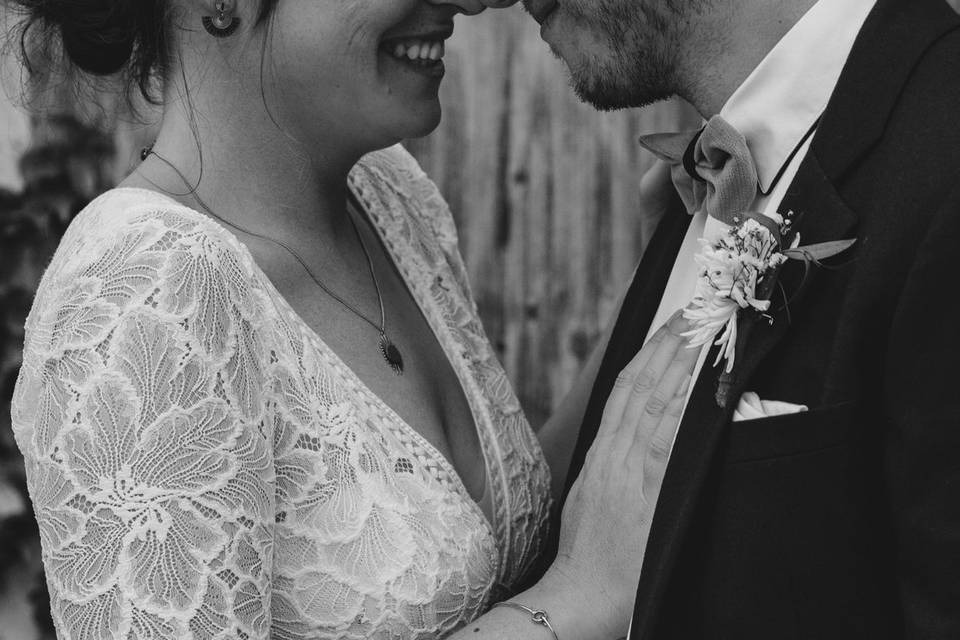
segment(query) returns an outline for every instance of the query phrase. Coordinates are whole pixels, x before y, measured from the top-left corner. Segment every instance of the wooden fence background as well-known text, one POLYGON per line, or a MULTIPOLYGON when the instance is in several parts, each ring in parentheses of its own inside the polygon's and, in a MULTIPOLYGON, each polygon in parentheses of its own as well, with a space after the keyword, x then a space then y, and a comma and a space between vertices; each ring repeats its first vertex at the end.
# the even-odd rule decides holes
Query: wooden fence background
POLYGON ((448 74, 442 89, 445 119, 433 135, 407 144, 447 197, 458 223, 462 250, 485 325, 534 425, 540 423, 560 400, 586 359, 635 267, 653 223, 638 209, 639 180, 651 162, 635 141, 642 132, 693 126, 696 122, 690 109, 675 103, 625 113, 599 113, 573 96, 564 65, 555 59, 538 36, 538 26, 518 9, 490 11, 475 18, 459 18, 456 33, 448 48, 448 74))

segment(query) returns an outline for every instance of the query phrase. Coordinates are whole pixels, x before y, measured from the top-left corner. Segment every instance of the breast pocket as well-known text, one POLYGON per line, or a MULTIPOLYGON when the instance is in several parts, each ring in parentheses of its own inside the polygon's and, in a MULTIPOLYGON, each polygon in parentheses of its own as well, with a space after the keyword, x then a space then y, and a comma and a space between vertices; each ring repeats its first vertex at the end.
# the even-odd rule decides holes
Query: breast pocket
MULTIPOLYGON (((877 509, 881 481, 875 440, 863 438, 862 406, 854 402, 814 408, 807 412, 730 424, 722 455, 703 491, 701 517, 691 529, 699 547, 692 573, 704 582, 702 593, 736 594, 736 598, 716 598, 717 628, 741 629, 745 627, 773 629, 785 625, 795 633, 780 634, 792 638, 835 638, 822 627, 812 629, 803 625, 856 619, 875 598, 875 590, 886 588, 876 577, 878 562, 877 540, 882 538, 877 509)), ((746 637, 763 637, 759 632, 746 637)))
POLYGON ((846 402, 817 408, 803 412, 732 423, 729 430, 725 461, 729 464, 738 464, 813 453, 848 444, 856 437, 856 402, 846 402))

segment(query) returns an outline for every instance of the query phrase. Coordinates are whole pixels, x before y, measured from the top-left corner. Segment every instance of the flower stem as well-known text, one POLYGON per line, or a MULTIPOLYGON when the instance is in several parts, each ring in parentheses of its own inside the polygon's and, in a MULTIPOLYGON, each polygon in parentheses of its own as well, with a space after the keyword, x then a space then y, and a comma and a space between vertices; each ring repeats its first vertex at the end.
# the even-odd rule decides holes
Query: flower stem
POLYGON ((719 378, 715 399, 720 408, 727 408, 731 399, 731 395, 738 382, 739 365, 745 355, 747 343, 757 320, 756 316, 752 314, 743 314, 739 320, 740 326, 738 330, 737 343, 735 347, 734 367, 728 372, 725 368, 719 378))

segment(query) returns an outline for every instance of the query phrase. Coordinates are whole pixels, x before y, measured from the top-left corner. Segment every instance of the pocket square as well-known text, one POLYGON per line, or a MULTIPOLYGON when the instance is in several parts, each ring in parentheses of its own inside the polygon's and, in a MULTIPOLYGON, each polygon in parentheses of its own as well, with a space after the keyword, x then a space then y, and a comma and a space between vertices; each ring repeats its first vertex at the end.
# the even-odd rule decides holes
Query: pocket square
POLYGON ((747 392, 742 395, 734 414, 733 421, 738 422, 771 417, 808 411, 808 406, 800 405, 779 401, 762 400, 756 392, 747 392))

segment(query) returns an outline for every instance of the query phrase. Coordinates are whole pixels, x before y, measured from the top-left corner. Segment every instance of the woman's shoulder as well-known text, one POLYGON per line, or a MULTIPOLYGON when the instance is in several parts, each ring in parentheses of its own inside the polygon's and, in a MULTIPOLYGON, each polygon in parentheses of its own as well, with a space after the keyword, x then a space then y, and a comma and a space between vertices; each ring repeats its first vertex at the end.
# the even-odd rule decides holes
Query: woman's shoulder
POLYGON ((151 239, 158 235, 164 238, 166 246, 203 242, 216 245, 224 250, 241 251, 241 246, 234 236, 206 216, 159 192, 141 188, 119 187, 105 192, 93 200, 75 217, 61 241, 58 253, 67 255, 55 255, 54 262, 68 258, 81 260, 85 254, 127 243, 134 237, 151 239))
POLYGON ((15 422, 25 430, 42 418, 27 398, 79 388, 101 379, 161 380, 159 376, 182 369, 183 375, 163 382, 181 386, 161 389, 157 394, 195 393, 198 379, 187 380, 195 371, 220 372, 216 390, 248 415, 254 415, 265 380, 260 365, 267 360, 266 350, 272 325, 250 271, 249 262, 236 239, 210 219, 162 195, 138 189, 116 189, 96 198, 74 219, 43 276, 26 323, 21 373, 17 386, 15 422))
POLYGON ((231 234, 206 216, 158 192, 137 188, 116 188, 103 193, 88 204, 73 220, 60 243, 44 276, 44 280, 81 277, 115 278, 123 276, 133 279, 160 279, 168 263, 188 255, 197 263, 207 263, 209 267, 218 267, 224 262, 233 263, 238 270, 249 270, 248 256, 239 241, 231 234), (133 267, 137 274, 126 272, 133 267))
POLYGON ((146 312, 172 323, 185 323, 206 337, 207 348, 223 347, 215 337, 215 325, 226 321, 216 315, 253 316, 250 286, 252 279, 251 259, 234 237, 205 216, 161 194, 141 189, 120 188, 103 193, 80 212, 70 225, 43 276, 26 323, 28 349, 46 343, 86 339, 65 325, 69 321, 89 320, 104 329, 128 315, 146 312))

